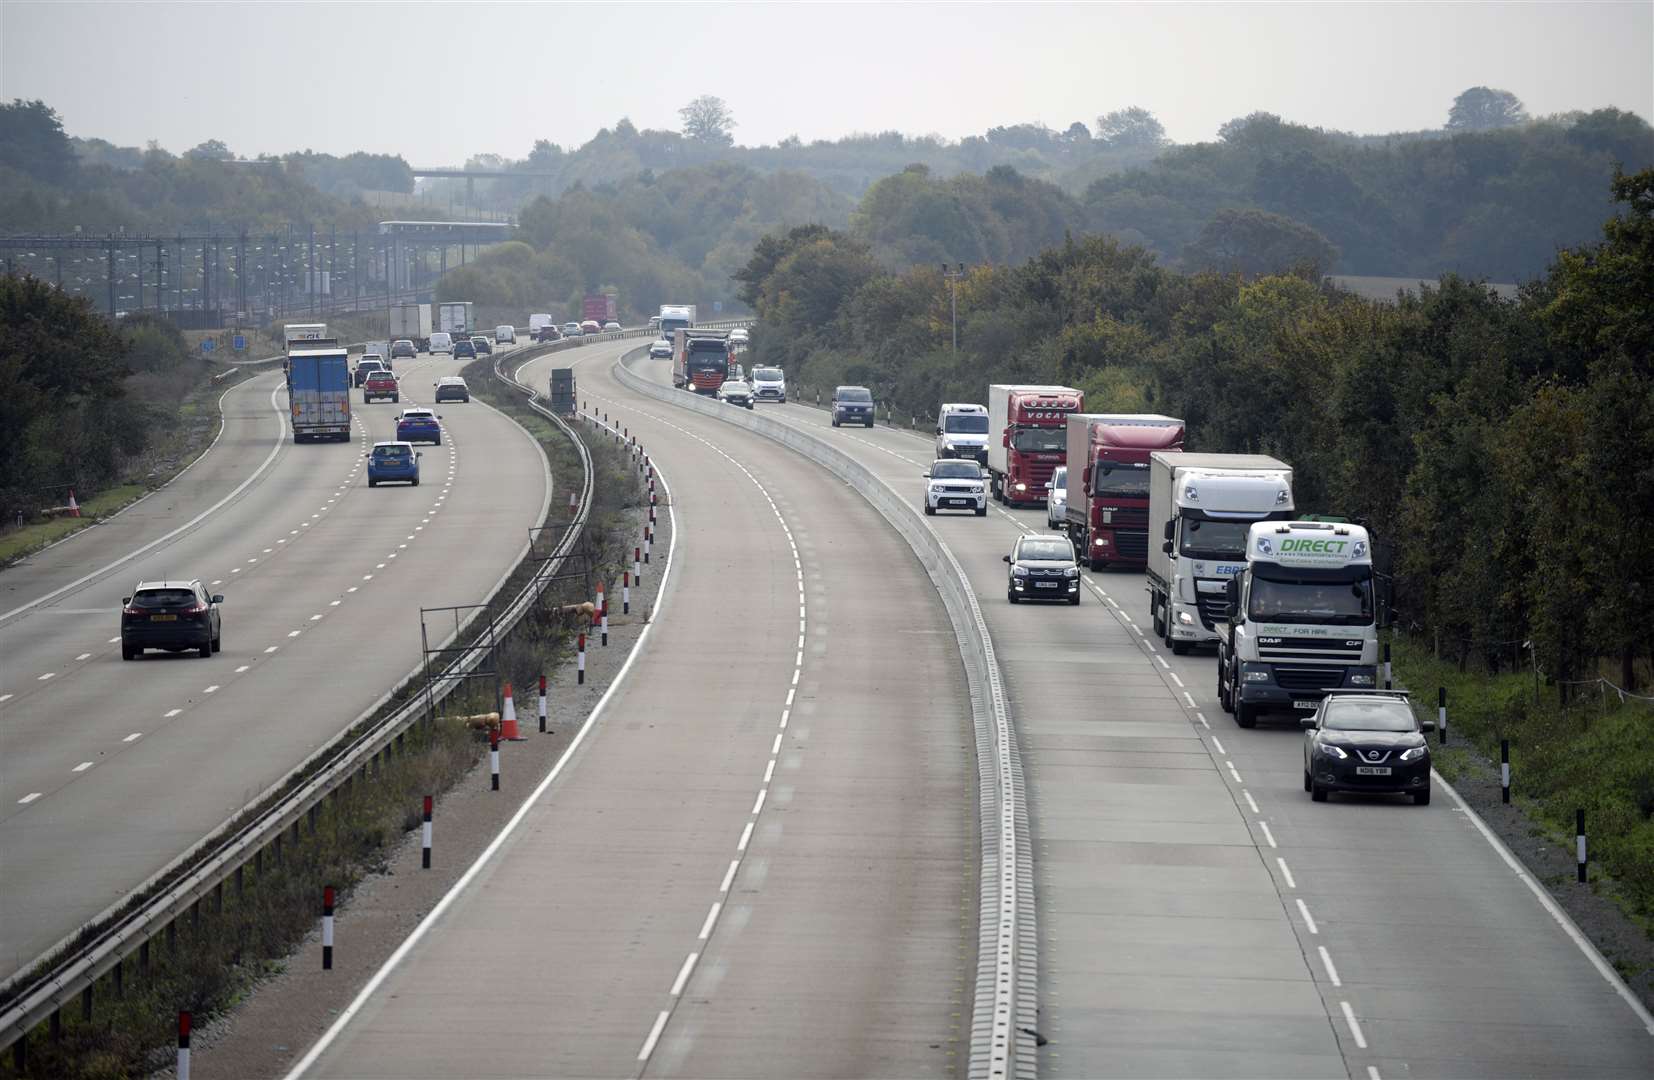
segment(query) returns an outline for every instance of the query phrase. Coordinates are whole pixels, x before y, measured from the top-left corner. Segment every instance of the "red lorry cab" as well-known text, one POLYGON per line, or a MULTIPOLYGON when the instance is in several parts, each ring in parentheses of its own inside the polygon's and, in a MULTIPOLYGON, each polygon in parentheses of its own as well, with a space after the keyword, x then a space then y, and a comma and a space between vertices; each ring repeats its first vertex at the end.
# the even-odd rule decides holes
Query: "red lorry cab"
POLYGON ((996 384, 989 387, 989 425, 988 464, 993 494, 1001 501, 1014 505, 1046 502, 1047 485, 1058 466, 1066 462, 1065 426, 1068 416, 1084 408, 1084 392, 1070 387, 1035 385, 996 384))
POLYGON ((1066 518, 1070 539, 1094 571, 1108 564, 1143 566, 1147 563, 1150 457, 1153 452, 1183 449, 1184 423, 1180 419, 1154 414, 1084 414, 1067 417, 1068 472, 1066 518))

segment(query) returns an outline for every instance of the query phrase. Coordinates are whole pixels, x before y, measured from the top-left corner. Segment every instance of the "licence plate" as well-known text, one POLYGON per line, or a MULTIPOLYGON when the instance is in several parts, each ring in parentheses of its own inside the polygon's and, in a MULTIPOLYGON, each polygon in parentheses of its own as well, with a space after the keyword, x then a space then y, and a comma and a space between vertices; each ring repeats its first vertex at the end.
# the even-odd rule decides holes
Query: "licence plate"
POLYGON ((1313 711, 1318 708, 1318 702, 1313 700, 1293 700, 1293 708, 1302 710, 1313 711))
POLYGON ((160 622, 177 621, 178 616, 174 614, 158 614, 150 616, 152 622, 160 622))
POLYGON ((1357 766, 1356 771, 1357 775, 1366 776, 1390 776, 1392 771, 1390 766, 1357 766))
POLYGON ((973 505, 973 500, 966 498, 949 498, 944 500, 947 505, 954 506, 968 507, 973 505))
POLYGON ((1058 586, 1058 582, 1046 581, 1035 582, 1037 588, 1055 588, 1058 586))

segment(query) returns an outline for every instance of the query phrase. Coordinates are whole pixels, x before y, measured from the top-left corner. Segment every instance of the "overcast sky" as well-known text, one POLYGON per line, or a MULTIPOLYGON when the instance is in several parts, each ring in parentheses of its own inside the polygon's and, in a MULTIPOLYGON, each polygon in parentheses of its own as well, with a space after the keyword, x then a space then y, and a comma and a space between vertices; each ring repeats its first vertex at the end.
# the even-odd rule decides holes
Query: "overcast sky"
POLYGON ((725 98, 737 119, 736 140, 747 145, 892 129, 957 138, 997 125, 1038 121, 1059 128, 1132 104, 1150 108, 1179 143, 1211 139, 1222 121, 1261 109, 1313 126, 1370 133, 1441 127, 1452 99, 1467 86, 1486 85, 1513 91, 1533 115, 1614 106, 1654 117, 1654 2, 1201 4, 805 4, 167 3, 0 0, 0 98, 43 99, 60 113, 70 134, 141 146, 152 138, 174 153, 215 137, 242 155, 303 149, 400 153, 413 164, 454 164, 477 152, 524 157, 537 137, 574 147, 625 115, 641 128, 679 128, 678 107, 701 93, 725 98))

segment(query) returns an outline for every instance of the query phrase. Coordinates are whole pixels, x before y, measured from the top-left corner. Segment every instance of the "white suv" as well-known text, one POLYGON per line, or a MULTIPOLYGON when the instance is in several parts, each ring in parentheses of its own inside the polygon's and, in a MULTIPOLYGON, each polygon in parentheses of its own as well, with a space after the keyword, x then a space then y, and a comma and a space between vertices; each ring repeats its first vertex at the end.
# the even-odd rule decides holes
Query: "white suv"
POLYGON ((987 510, 986 484, 982 469, 974 460, 935 460, 924 477, 926 481, 924 511, 926 515, 933 515, 940 509, 972 509, 977 516, 986 516, 987 510))

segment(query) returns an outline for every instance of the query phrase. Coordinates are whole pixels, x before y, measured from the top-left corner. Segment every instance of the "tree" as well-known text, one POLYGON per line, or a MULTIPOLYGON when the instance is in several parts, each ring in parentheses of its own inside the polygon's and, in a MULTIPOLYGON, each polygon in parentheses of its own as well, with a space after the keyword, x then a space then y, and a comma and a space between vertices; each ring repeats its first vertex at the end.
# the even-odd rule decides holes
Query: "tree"
POLYGON ((1184 250, 1184 261, 1193 268, 1256 275, 1301 271, 1317 279, 1337 262, 1338 250, 1325 236, 1309 226, 1287 217, 1253 209, 1225 209, 1218 212, 1202 231, 1198 239, 1184 250))
POLYGON ((1479 86, 1465 90, 1454 101, 1444 128, 1451 132, 1483 131, 1522 125, 1529 118, 1520 100, 1512 92, 1479 86))
POLYGON ((1083 121, 1074 121, 1060 136, 1061 141, 1071 145, 1082 145, 1090 142, 1092 138, 1090 130, 1083 121))
POLYGON ((63 183, 70 179, 78 169, 78 160, 57 113, 39 100, 27 101, 17 99, 8 105, 0 105, 0 162, 38 179, 52 183, 63 183))
POLYGON ((1100 115, 1097 120, 1097 138, 1107 146, 1115 149, 1160 147, 1168 144, 1163 125, 1147 110, 1137 105, 1100 115))
POLYGON ((698 142, 719 146, 730 146, 733 142, 731 131, 736 125, 732 112, 722 99, 711 95, 701 95, 679 110, 683 125, 684 136, 698 142))
POLYGON ((215 139, 208 139, 186 152, 185 157, 196 160, 205 160, 228 161, 234 159, 234 155, 223 141, 215 139))

